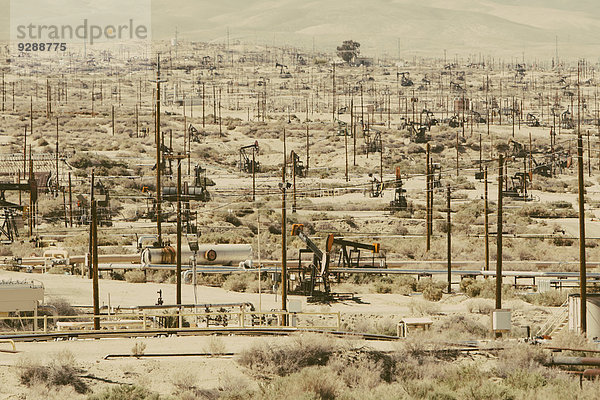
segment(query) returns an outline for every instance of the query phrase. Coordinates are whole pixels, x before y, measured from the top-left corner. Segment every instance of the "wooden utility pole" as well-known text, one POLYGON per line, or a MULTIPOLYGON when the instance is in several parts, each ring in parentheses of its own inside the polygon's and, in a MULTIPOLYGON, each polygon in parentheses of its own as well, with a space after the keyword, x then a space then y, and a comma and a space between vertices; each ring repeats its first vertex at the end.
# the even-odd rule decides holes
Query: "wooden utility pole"
POLYGON ((456 137, 456 176, 459 176, 459 134, 457 130, 456 137))
POLYGON ((161 137, 160 110, 161 91, 160 84, 166 81, 161 80, 160 71, 160 53, 157 57, 156 93, 156 116, 155 133, 156 155, 156 205, 155 209, 157 222, 157 235, 158 245, 162 247, 162 231, 161 226, 162 222, 161 201, 161 137))
POLYGON ((503 223, 502 219, 503 215, 503 180, 504 164, 503 155, 500 153, 498 168, 499 173, 498 178, 498 194, 497 217, 497 231, 496 235, 497 243, 496 277, 496 291, 495 308, 498 310, 502 308, 502 249, 503 227, 503 223))
POLYGON ((256 162, 255 157, 255 149, 253 146, 252 155, 252 201, 254 202, 256 199, 256 187, 255 172, 256 174, 255 167, 256 162))
POLYGON ((55 162, 56 184, 56 195, 58 198, 59 192, 59 140, 59 125, 58 116, 56 119, 56 137, 55 162))
POLYGON ((335 60, 331 63, 333 64, 332 85, 332 113, 333 121, 335 124, 336 114, 336 91, 335 70, 335 60))
POLYGON ((182 289, 181 284, 182 286, 181 278, 182 280, 181 267, 181 248, 182 232, 181 209, 181 163, 185 155, 181 155, 180 152, 176 158, 177 166, 177 240, 176 247, 177 245, 176 253, 176 282, 177 286, 176 291, 176 303, 179 307, 182 303, 182 289))
MULTIPOLYGON (((37 194, 34 194, 33 191, 30 191, 29 198, 29 237, 33 236, 33 230, 35 223, 35 203, 34 196, 38 197, 37 194)), ((29 149, 29 181, 30 187, 33 185, 35 177, 33 167, 33 160, 31 146, 30 144, 29 149)), ((37 189, 37 184, 36 187, 37 189)))
POLYGON ((115 118, 114 105, 112 105, 111 110, 111 120, 112 132, 112 136, 114 136, 115 132, 115 118))
POLYGON ((430 231, 429 227, 430 213, 430 198, 431 194, 430 181, 430 146, 428 142, 426 145, 426 251, 430 251, 431 245, 430 231))
POLYGON ((306 172, 306 176, 308 176, 309 166, 309 159, 310 161, 309 152, 310 144, 309 127, 307 123, 306 130, 306 172))
POLYGON ((98 281, 99 277, 98 266, 98 251, 97 228, 97 203, 95 200, 91 202, 91 217, 92 249, 91 259, 92 263, 93 294, 94 327, 94 330, 100 330, 100 321, 99 317, 100 313, 99 304, 99 294, 98 281))
POLYGON ((484 171, 484 216, 485 248, 485 270, 489 272, 489 223, 488 188, 488 176, 487 165, 484 171))
POLYGON ((344 135, 345 155, 345 181, 347 182, 349 181, 348 170, 348 146, 347 133, 345 129, 344 130, 344 135))
POLYGON ((293 156, 292 163, 293 183, 293 196, 292 213, 296 213, 297 207, 297 198, 296 185, 296 181, 297 155, 293 150, 292 152, 292 158, 293 156))
POLYGON ((353 97, 352 95, 351 102, 351 131, 353 139, 353 166, 356 166, 356 124, 354 120, 354 110, 353 101, 353 97))
POLYGON ((72 189, 71 176, 71 172, 69 172, 68 175, 69 195, 69 223, 71 228, 73 226, 73 222, 72 195, 72 189))
POLYGON ((580 102, 581 98, 580 85, 580 65, 578 65, 578 100, 577 105, 578 109, 577 142, 578 172, 578 192, 579 220, 579 252, 580 272, 579 276, 580 286, 580 333, 585 336, 587 333, 587 282, 586 259, 585 238, 585 199, 584 176, 583 153, 583 140, 580 128, 581 124, 580 111, 580 102))
POLYGON ((93 168, 91 172, 90 195, 90 208, 89 231, 89 245, 88 252, 89 256, 88 263, 88 277, 93 280, 93 257, 94 247, 93 227, 91 213, 91 205, 94 201, 94 197, 95 173, 93 168))
POLYGON ((448 289, 448 293, 452 293, 451 281, 452 283, 451 262, 451 248, 452 250, 451 243, 451 191, 449 183, 447 186, 447 271, 448 289))
MULTIPOLYGON (((281 278, 282 292, 282 311, 287 311, 287 235, 286 212, 286 192, 287 188, 286 175, 286 162, 287 164, 285 149, 283 155, 282 178, 282 215, 281 228, 282 250, 282 274, 281 278)), ((284 326, 287 325, 287 318, 284 316, 282 321, 284 326)), ((285 142, 285 129, 284 131, 284 144, 285 142)))

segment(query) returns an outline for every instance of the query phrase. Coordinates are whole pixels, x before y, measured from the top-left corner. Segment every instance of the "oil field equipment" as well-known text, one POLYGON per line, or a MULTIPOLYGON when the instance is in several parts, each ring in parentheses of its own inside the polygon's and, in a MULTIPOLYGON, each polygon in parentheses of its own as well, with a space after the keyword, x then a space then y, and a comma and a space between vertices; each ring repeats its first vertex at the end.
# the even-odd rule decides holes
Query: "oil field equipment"
MULTIPOLYGON (((252 247, 248 244, 198 244, 198 248, 193 250, 189 247, 182 249, 181 259, 186 261, 192 258, 196 252, 198 256, 197 261, 198 265, 220 265, 224 266, 241 264, 246 265, 252 265, 252 247)), ((147 247, 141 253, 141 262, 142 266, 157 265, 171 265, 176 263, 176 249, 170 245, 165 247, 147 247)))
POLYGON ((5 195, 6 191, 16 191, 29 192, 31 197, 31 201, 34 206, 37 202, 38 191, 37 190, 38 185, 36 179, 31 179, 25 183, 0 183, 0 241, 7 243, 12 243, 15 238, 19 236, 19 230, 23 228, 23 215, 29 211, 28 207, 7 201, 5 195))
POLYGON ((401 86, 405 87, 409 87, 414 85, 414 83, 410 78, 410 73, 408 72, 397 72, 397 77, 400 77, 401 75, 401 86))
POLYGON ((372 129, 375 134, 371 134, 371 129, 366 129, 364 132, 364 137, 366 154, 380 152, 382 151, 381 132, 374 129, 372 129))
POLYGON ((394 194, 394 200, 390 201, 390 209, 393 211, 405 211, 408 207, 407 200, 405 195, 406 191, 403 187, 403 182, 401 178, 400 167, 396 167, 396 178, 394 184, 395 189, 394 194))
POLYGON ((352 136, 352 132, 348 129, 348 124, 345 122, 341 120, 336 120, 338 124, 337 131, 337 136, 352 136))
MULTIPOLYGON (((211 197, 209 192, 206 186, 215 186, 214 182, 206 177, 206 169, 197 164, 194 167, 195 176, 193 185, 189 186, 186 181, 184 184, 181 196, 182 200, 190 202, 190 200, 197 201, 206 202, 210 201, 211 197)), ((164 200, 169 201, 177 201, 177 186, 163 186, 162 191, 164 200)))
POLYGON ((527 126, 532 127, 540 127, 540 123, 539 119, 537 115, 532 113, 528 113, 527 116, 526 122, 527 126))
POLYGON ((188 133, 189 137, 192 142, 200 143, 202 141, 202 137, 207 135, 204 132, 200 133, 197 128, 196 128, 191 124, 189 124, 188 129, 188 133))
POLYGON ((327 243, 326 247, 327 253, 331 253, 334 246, 339 246, 338 259, 337 266, 345 268, 386 268, 386 261, 385 256, 380 251, 380 244, 378 243, 366 244, 341 238, 337 238, 332 234, 330 234, 327 239, 327 243), (361 258, 361 249, 369 251, 372 254, 361 258))
POLYGON ((427 143, 431 138, 431 136, 426 134, 428 127, 427 125, 423 125, 416 122, 412 122, 408 124, 408 129, 411 136, 411 140, 415 143, 427 143))
POLYGON ((370 188, 369 197, 375 197, 375 198, 383 196, 384 184, 377 179, 372 173, 369 173, 370 183, 370 188))
POLYGON ((323 253, 313 241, 303 232, 303 224, 293 224, 291 232, 291 236, 296 236, 306 244, 306 249, 299 249, 299 259, 298 270, 299 284, 295 291, 313 297, 330 297, 329 272, 329 256, 327 252, 323 253), (312 261, 307 269, 302 266, 302 253, 313 253, 312 261))
POLYGON ((291 151, 290 156, 286 161, 287 165, 287 171, 289 171, 289 175, 293 178, 294 176, 299 177, 306 177, 306 170, 303 162, 300 157, 295 151, 291 151))
POLYGON ((239 165, 240 171, 248 173, 256 173, 260 172, 260 163, 255 159, 259 152, 259 148, 258 141, 255 141, 255 143, 251 145, 244 146, 240 148, 239 165))
MULTIPOLYGON (((94 186, 94 198, 97 202, 97 219, 99 226, 112 226, 112 214, 110 204, 110 191, 99 179, 94 186)), ((79 194, 77 197, 77 216, 75 220, 78 225, 89 225, 91 221, 91 211, 89 202, 86 196, 79 194)))

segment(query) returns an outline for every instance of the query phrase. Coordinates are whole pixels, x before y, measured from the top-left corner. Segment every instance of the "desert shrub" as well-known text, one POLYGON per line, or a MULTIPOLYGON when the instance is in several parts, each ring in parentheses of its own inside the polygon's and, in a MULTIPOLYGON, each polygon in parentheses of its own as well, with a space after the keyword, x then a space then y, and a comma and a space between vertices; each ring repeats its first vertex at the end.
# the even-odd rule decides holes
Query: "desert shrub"
POLYGON ((442 299, 443 294, 442 289, 433 286, 429 286, 423 290, 423 298, 429 301, 438 301, 442 299))
POLYGON ((461 336, 468 335, 477 338, 482 338, 487 336, 489 331, 487 327, 476 321, 468 317, 460 315, 456 315, 449 318, 444 321, 440 328, 441 332, 453 332, 461 336))
POLYGON ((54 298, 47 302, 46 304, 55 308, 56 312, 58 316, 73 316, 78 314, 77 312, 66 299, 58 297, 60 298, 54 298))
POLYGON ((298 372, 291 375, 277 378, 264 388, 262 394, 259 398, 266 400, 274 400, 284 398, 310 400, 308 399, 330 400, 334 400, 341 394, 343 389, 340 381, 332 370, 326 367, 313 366, 305 368, 298 372))
MULTIPOLYGON (((467 296, 472 297, 495 298, 496 283, 495 279, 475 280, 477 279, 466 278, 461 281, 460 285, 461 289, 467 296)), ((514 298, 514 288, 508 284, 502 284, 502 294, 503 298, 514 298)))
POLYGON ((283 345, 272 345, 264 341, 256 344, 247 349, 243 350, 237 360, 238 363, 250 370, 252 374, 259 378, 265 379, 269 379, 275 376, 286 376, 299 371, 304 368, 310 366, 322 366, 326 365, 332 355, 338 349, 338 345, 331 339, 323 336, 315 335, 302 335, 293 338, 283 345))
POLYGON ((240 273, 236 273, 228 276, 222 286, 224 290, 239 292, 244 292, 252 286, 251 283, 257 280, 257 278, 254 274, 240 273))
POLYGON ((67 351, 64 351, 57 354, 55 358, 51 360, 49 364, 45 365, 33 362, 26 359, 20 360, 18 364, 19 370, 18 374, 20 383, 29 387, 44 384, 48 387, 70 386, 78 393, 83 393, 87 392, 87 385, 79 378, 79 373, 75 367, 75 360, 73 354, 67 351))
POLYGON ((281 226, 277 224, 270 224, 268 228, 269 233, 276 235, 281 235, 282 231, 281 230, 281 226))
POLYGON ((87 400, 159 400, 160 398, 159 394, 153 392, 141 386, 135 385, 120 385, 107 388, 101 393, 89 396, 87 400))
POLYGON ((146 278, 144 272, 140 270, 130 270, 132 271, 127 271, 124 276, 126 281, 130 283, 144 283, 146 282, 146 278))
POLYGON ((225 216, 224 220, 229 223, 236 227, 238 227, 242 225, 242 223, 240 219, 234 215, 233 214, 229 214, 225 216))
POLYGON ((523 295, 522 299, 532 304, 543 306, 556 307, 561 306, 566 300, 568 296, 568 292, 564 291, 552 290, 547 292, 523 295))
POLYGON ((143 356, 146 348, 146 342, 136 341, 134 345, 131 350, 132 355, 139 358, 139 357, 143 356))
POLYGON ((492 301, 484 299, 469 299, 466 303, 467 310, 471 313, 476 313, 481 314, 488 315, 495 309, 495 305, 492 301))
POLYGON ((412 300, 409 304, 409 310, 412 315, 417 315, 421 316, 426 315, 435 315, 440 313, 440 308, 438 304, 435 304, 429 301, 417 300, 412 300))
POLYGON ((214 355, 224 354, 226 351, 226 347, 224 341, 218 336, 210 336, 208 343, 205 349, 205 352, 214 355))
POLYGON ((498 364, 496 373, 501 377, 505 377, 513 371, 525 370, 529 369, 532 370, 541 367, 547 362, 548 356, 546 352, 541 348, 523 343, 518 343, 509 345, 499 352, 498 357, 498 364))

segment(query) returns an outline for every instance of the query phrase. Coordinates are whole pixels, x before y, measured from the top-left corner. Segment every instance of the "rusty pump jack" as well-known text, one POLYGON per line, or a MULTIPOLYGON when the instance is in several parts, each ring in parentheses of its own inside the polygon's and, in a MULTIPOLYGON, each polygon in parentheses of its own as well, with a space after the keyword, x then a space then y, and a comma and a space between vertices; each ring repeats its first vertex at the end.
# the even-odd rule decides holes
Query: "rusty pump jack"
POLYGON ((336 238, 333 234, 329 234, 327 241, 327 253, 330 253, 334 245, 337 245, 341 247, 338 260, 338 267, 349 268, 360 268, 361 264, 360 249, 366 250, 371 252, 372 256, 367 258, 371 261, 369 265, 364 265, 364 267, 375 267, 384 268, 386 264, 385 257, 380 254, 380 243, 365 244, 340 238, 336 238), (379 261, 379 265, 375 265, 375 261, 376 257, 379 261))

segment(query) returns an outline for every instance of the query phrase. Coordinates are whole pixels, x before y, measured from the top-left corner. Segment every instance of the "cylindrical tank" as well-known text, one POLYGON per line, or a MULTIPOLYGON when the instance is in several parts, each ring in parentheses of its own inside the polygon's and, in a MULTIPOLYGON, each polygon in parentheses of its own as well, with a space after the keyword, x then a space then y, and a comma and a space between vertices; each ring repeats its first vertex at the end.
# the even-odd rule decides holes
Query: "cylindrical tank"
MULTIPOLYGON (((587 297, 586 306, 587 337, 591 339, 600 338, 600 294, 591 294, 589 293, 585 296, 587 297)), ((580 298, 579 294, 570 294, 568 303, 569 319, 569 330, 571 331, 580 332, 580 298)))
MULTIPOLYGON (((199 265, 235 265, 245 261, 252 259, 252 247, 248 244, 199 244, 196 262, 199 265)), ((143 265, 154 264, 176 264, 176 249, 172 246, 168 246, 163 248, 148 248, 144 249, 141 255, 141 261, 143 265)), ((189 260, 194 254, 188 246, 182 246, 182 264, 188 264, 189 260)))

